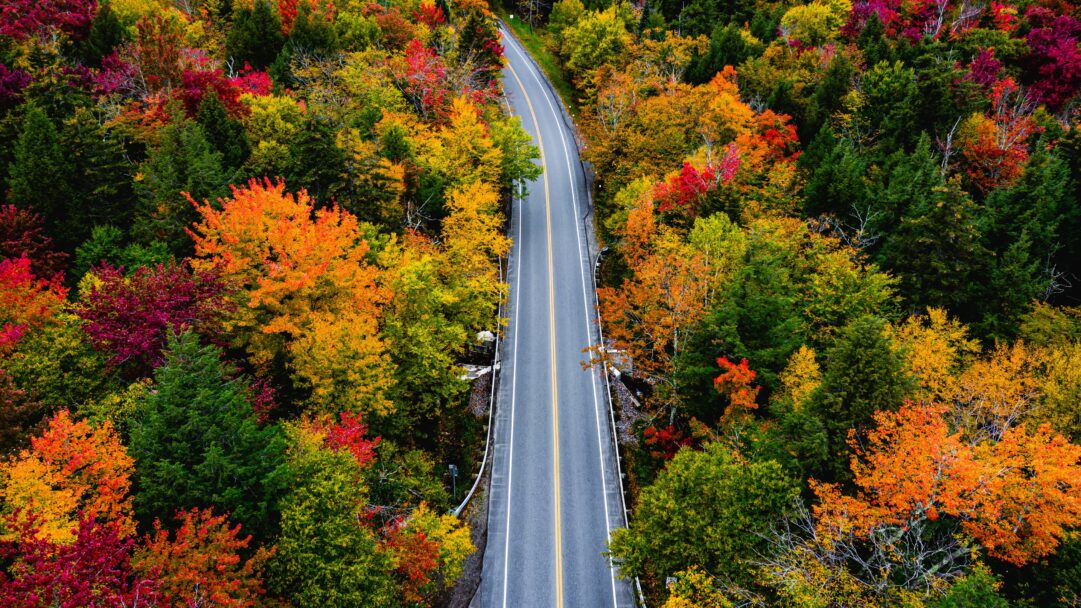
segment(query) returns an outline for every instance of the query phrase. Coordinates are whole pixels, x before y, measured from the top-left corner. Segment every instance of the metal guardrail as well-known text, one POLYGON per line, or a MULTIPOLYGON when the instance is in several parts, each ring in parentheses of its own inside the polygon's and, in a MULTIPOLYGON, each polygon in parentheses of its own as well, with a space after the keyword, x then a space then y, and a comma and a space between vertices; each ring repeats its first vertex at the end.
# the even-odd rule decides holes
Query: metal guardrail
MULTIPOLYGON (((496 390, 497 380, 501 365, 500 336, 501 332, 497 330, 494 335, 496 340, 491 370, 490 385, 491 389, 488 410, 488 425, 484 452, 481 464, 471 488, 457 507, 451 510, 451 514, 458 517, 469 504, 476 492, 482 479, 491 449, 492 437, 494 430, 494 415, 495 403, 494 398, 496 390)), ((502 263, 501 258, 498 265, 499 283, 503 282, 502 263)), ((503 319, 503 303, 501 302, 498 308, 497 319, 503 319)))

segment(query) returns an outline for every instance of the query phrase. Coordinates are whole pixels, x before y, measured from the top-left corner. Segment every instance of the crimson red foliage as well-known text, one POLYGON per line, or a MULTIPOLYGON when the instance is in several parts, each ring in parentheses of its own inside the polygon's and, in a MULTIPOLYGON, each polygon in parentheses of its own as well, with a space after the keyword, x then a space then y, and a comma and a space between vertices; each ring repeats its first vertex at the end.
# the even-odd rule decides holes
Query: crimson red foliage
POLYGON ((8 524, 15 532, 15 540, 0 541, 0 562, 15 562, 6 573, 0 570, 0 606, 12 608, 40 608, 44 606, 59 608, 138 608, 154 606, 159 602, 158 582, 133 572, 130 559, 136 540, 121 535, 115 523, 99 522, 91 518, 80 520, 73 543, 57 544, 39 537, 32 519, 9 517, 8 524))
POLYGON ((190 327, 211 340, 219 338, 221 316, 229 310, 228 291, 224 282, 214 272, 194 271, 185 262, 138 268, 131 276, 126 276, 123 269, 104 264, 94 271, 98 279, 75 312, 86 321, 83 329, 96 348, 111 355, 108 363, 115 365, 131 364, 137 374, 148 372, 163 361, 162 351, 171 327, 174 332, 190 327))

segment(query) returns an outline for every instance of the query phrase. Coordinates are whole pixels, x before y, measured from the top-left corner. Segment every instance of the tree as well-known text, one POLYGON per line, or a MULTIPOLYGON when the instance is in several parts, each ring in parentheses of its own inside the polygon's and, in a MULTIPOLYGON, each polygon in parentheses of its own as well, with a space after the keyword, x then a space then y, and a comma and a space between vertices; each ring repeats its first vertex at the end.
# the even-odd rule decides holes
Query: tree
POLYGON ((68 202, 65 221, 58 236, 66 243, 82 243, 94 225, 109 223, 125 227, 130 226, 135 206, 135 193, 133 188, 134 172, 123 142, 116 133, 108 131, 102 126, 100 118, 87 108, 77 108, 72 116, 63 123, 62 137, 67 154, 73 164, 74 173, 72 177, 71 191, 79 194, 68 202))
POLYGON ((52 321, 61 310, 65 302, 67 290, 62 283, 62 274, 48 280, 36 278, 30 269, 30 260, 24 256, 16 259, 8 259, 0 260, 0 352, 10 351, 24 335, 52 321))
POLYGON ((234 13, 233 23, 226 40, 226 55, 241 64, 248 63, 255 68, 261 70, 272 64, 284 45, 281 23, 269 0, 256 0, 249 9, 238 5, 234 13))
POLYGON ((955 179, 944 185, 935 187, 914 200, 902 216, 899 224, 883 246, 882 252, 883 266, 899 275, 901 292, 916 310, 932 307, 943 307, 970 318, 974 298, 973 289, 988 257, 988 252, 982 247, 975 214, 975 204, 955 179))
POLYGON ((20 209, 13 205, 0 206, 0 258, 14 259, 26 257, 29 261, 31 271, 36 277, 52 278, 62 271, 67 254, 55 250, 52 238, 43 233, 43 221, 40 215, 29 210, 20 209))
POLYGON ((754 579, 746 557, 764 549, 763 533, 790 508, 798 492, 798 486, 776 462, 748 463, 719 443, 709 443, 701 452, 683 448, 669 463, 653 484, 642 489, 631 527, 613 531, 610 552, 627 576, 649 575, 663 578, 695 565, 712 574, 749 585, 754 579))
POLYGON ((123 270, 106 264, 96 269, 90 287, 82 295, 82 302, 75 311, 85 322, 83 330, 98 350, 110 355, 108 363, 115 366, 126 366, 135 376, 146 374, 165 361, 163 352, 169 333, 193 330, 210 340, 222 339, 221 322, 230 305, 226 287, 215 273, 206 271, 193 272, 188 264, 172 264, 138 268, 128 277, 123 270))
POLYGON ((248 399, 249 389, 245 381, 236 377, 236 370, 221 358, 218 347, 202 345, 191 331, 169 337, 164 365, 154 371, 154 387, 131 418, 130 444, 136 463, 136 512, 144 523, 172 514, 175 509, 214 506, 230 512, 245 529, 261 538, 266 538, 274 526, 278 497, 270 476, 281 460, 283 447, 278 429, 274 426, 260 427, 248 399))
POLYGON ((1052 553, 1069 529, 1081 522, 1081 507, 1071 480, 1079 474, 1081 447, 1072 445, 1045 425, 1033 429, 1020 425, 1007 427, 999 437, 969 436, 948 421, 949 408, 940 404, 907 404, 896 411, 883 411, 875 415, 876 427, 870 432, 852 460, 856 497, 843 496, 833 484, 811 484, 821 502, 815 511, 820 518, 842 523, 864 536, 881 524, 903 526, 914 520, 952 518, 993 557, 1020 565, 1052 553))
POLYGON ((225 515, 214 515, 212 509, 181 510, 177 515, 178 526, 173 534, 156 519, 153 530, 135 551, 132 561, 134 570, 159 582, 158 591, 167 606, 174 608, 189 608, 193 606, 227 606, 235 608, 253 608, 263 593, 262 572, 266 562, 275 552, 263 547, 248 549, 252 536, 241 536, 241 525, 230 525, 225 515))
POLYGON ((872 423, 876 411, 897 409, 909 390, 901 356, 893 349, 883 320, 873 317, 862 317, 847 327, 827 356, 822 382, 812 400, 812 408, 824 425, 827 432, 830 457, 827 466, 836 479, 846 479, 850 448, 847 442, 850 430, 863 431, 872 423))
POLYGON ((291 442, 287 464, 290 492, 282 501, 281 533, 277 545, 277 552, 270 564, 272 590, 291 599, 298 608, 342 608, 361 605, 392 605, 394 594, 391 557, 381 550, 374 532, 364 524, 366 517, 363 510, 367 489, 363 483, 362 466, 346 451, 337 452, 323 447, 324 436, 302 426, 291 426, 288 431, 291 442))
POLYGON ((565 60, 565 65, 572 74, 580 87, 587 88, 592 80, 592 71, 604 64, 611 63, 622 55, 630 43, 630 37, 615 5, 602 12, 588 12, 574 24, 563 31, 563 41, 561 53, 565 60))
POLYGON ((87 37, 76 44, 79 55, 85 65, 101 68, 103 58, 113 53, 115 49, 127 40, 128 35, 116 13, 112 8, 112 2, 104 0, 99 3, 97 12, 94 16, 87 37))
MULTIPOLYGON (((43 109, 32 103, 27 105, 18 139, 14 147, 14 159, 9 168, 10 201, 17 206, 38 213, 45 219, 47 232, 61 237, 61 227, 66 227, 72 200, 77 197, 72 189, 74 167, 68 155, 63 151, 57 127, 43 109)), ((59 242, 62 247, 73 247, 75 243, 63 236, 59 242)))
POLYGON ((311 198, 303 190, 296 194, 285 193, 285 182, 251 181, 246 188, 233 187, 233 196, 216 204, 207 203, 195 205, 202 219, 193 232, 197 257, 192 266, 197 271, 219 270, 223 280, 238 287, 236 311, 225 320, 225 328, 236 345, 247 349, 255 366, 266 370, 279 356, 288 363, 295 382, 311 391, 310 403, 318 408, 387 413, 393 409, 385 394, 392 382, 388 358, 377 330, 386 292, 379 284, 379 271, 365 261, 370 249, 354 216, 335 207, 314 210, 311 198))
POLYGON ((62 33, 77 39, 83 36, 91 22, 96 6, 96 2, 85 0, 52 0, 40 1, 18 0, 5 6, 0 13, 0 34, 20 40, 30 37, 38 37, 46 39, 55 34, 62 33))
POLYGON ((208 91, 200 103, 196 117, 197 122, 202 128, 208 143, 222 155, 221 162, 222 166, 226 171, 235 170, 242 166, 250 154, 250 145, 247 134, 241 122, 229 116, 227 109, 218 96, 215 91, 208 91))
POLYGON ((124 231, 115 226, 106 224, 93 227, 89 238, 76 249, 71 271, 71 277, 83 278, 90 272, 92 267, 106 264, 131 271, 140 268, 172 263, 174 259, 166 244, 162 241, 156 240, 146 245, 132 242, 124 231))
POLYGON ((178 118, 165 126, 159 133, 157 146, 152 149, 140 168, 142 179, 138 181, 139 211, 133 231, 143 243, 164 242, 170 252, 178 256, 190 255, 192 249, 188 229, 197 219, 197 213, 190 200, 214 200, 225 194, 229 178, 222 167, 222 154, 213 149, 200 125, 186 119, 178 118))
POLYGON ((15 540, 0 541, 0 556, 5 562, 18 564, 5 573, 0 570, 0 604, 20 608, 37 608, 43 606, 123 606, 127 608, 152 608, 158 606, 157 581, 132 570, 131 561, 135 540, 114 522, 101 522, 85 517, 72 532, 74 538, 68 543, 56 543, 42 536, 30 521, 22 525, 15 540))
POLYGON ((73 420, 67 410, 62 410, 49 420, 48 425, 41 435, 31 439, 31 447, 3 466, 1 491, 9 514, 4 537, 10 540, 23 532, 22 526, 30 526, 43 538, 53 542, 68 543, 75 539, 79 520, 99 520, 116 526, 118 534, 128 535, 134 532, 134 523, 131 517, 132 498, 128 494, 133 462, 111 425, 107 422, 96 428, 87 422, 73 420))

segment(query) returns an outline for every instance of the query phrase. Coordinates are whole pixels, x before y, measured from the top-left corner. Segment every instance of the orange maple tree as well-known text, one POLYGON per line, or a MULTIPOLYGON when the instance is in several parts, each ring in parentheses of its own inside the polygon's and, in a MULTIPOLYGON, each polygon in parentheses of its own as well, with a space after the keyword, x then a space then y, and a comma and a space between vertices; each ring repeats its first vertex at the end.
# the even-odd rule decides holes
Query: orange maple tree
POLYGON ((267 366, 280 355, 285 355, 297 383, 311 390, 310 403, 321 410, 333 405, 340 410, 389 412, 391 405, 384 395, 391 382, 388 359, 377 329, 388 291, 379 284, 380 270, 366 261, 370 250, 355 216, 335 206, 317 209, 307 192, 287 193, 283 181, 253 180, 245 187, 233 187, 232 197, 215 205, 194 203, 203 220, 192 231, 197 257, 191 265, 199 271, 217 270, 224 281, 239 287, 238 309, 223 322, 236 344, 247 349, 255 366, 267 366))
POLYGON ((963 530, 985 548, 990 555, 1015 564, 1025 564, 1052 553, 1069 529, 1081 523, 1081 464, 1081 446, 1073 445, 1045 424, 1031 430, 1022 425, 1006 429, 998 440, 967 441, 963 432, 950 428, 947 405, 908 403, 895 412, 883 411, 875 415, 877 425, 861 443, 851 440, 856 453, 852 461, 857 495, 844 496, 837 485, 811 482, 820 502, 815 515, 841 528, 867 533, 877 525, 902 525, 919 518, 933 520, 948 516, 959 521, 963 530))
POLYGON ((33 517, 42 536, 54 541, 70 542, 79 519, 92 518, 117 522, 122 533, 134 533, 134 523, 131 517, 132 500, 129 494, 133 460, 127 453, 117 433, 108 421, 97 428, 84 420, 73 420, 68 410, 62 410, 51 418, 44 432, 31 440, 31 448, 23 451, 2 468, 0 496, 15 513, 14 520, 19 523, 33 517))
POLYGON ((166 601, 164 605, 176 608, 189 608, 193 606, 218 606, 236 608, 251 608, 263 594, 262 572, 266 562, 273 554, 273 549, 259 548, 252 554, 247 551, 251 536, 241 536, 241 525, 230 525, 225 515, 214 515, 211 509, 196 509, 178 512, 179 527, 173 535, 156 520, 152 534, 147 535, 143 546, 138 549, 133 557, 134 569, 159 582, 159 592, 166 601), (250 554, 246 560, 241 557, 250 554))

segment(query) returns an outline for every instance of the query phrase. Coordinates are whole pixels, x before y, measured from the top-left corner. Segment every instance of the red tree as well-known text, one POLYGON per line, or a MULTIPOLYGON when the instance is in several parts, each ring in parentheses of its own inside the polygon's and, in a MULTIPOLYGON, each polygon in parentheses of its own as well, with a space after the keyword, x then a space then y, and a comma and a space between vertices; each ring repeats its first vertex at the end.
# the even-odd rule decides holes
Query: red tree
POLYGON ((23 336, 27 330, 40 326, 54 317, 63 307, 68 290, 62 284, 62 277, 58 275, 50 280, 39 279, 31 272, 30 261, 26 256, 14 259, 5 259, 0 262, 0 352, 9 348, 23 336))
POLYGON ((76 313, 87 322, 83 328, 96 348, 111 355, 109 362, 113 365, 131 364, 137 374, 148 371, 163 361, 162 351, 169 329, 193 328, 207 338, 216 339, 221 333, 221 316, 228 310, 227 290, 223 281, 213 271, 194 271, 186 264, 172 263, 151 268, 141 267, 131 276, 125 276, 123 269, 106 264, 94 271, 97 279, 76 313))
POLYGON ((0 560, 14 564, 5 573, 0 570, 0 606, 15 608, 111 608, 115 607, 140 608, 158 605, 157 581, 134 572, 131 566, 131 556, 135 543, 132 538, 122 536, 116 525, 84 518, 78 525, 74 541, 69 544, 58 544, 42 538, 35 530, 33 521, 8 522, 16 531, 16 540, 0 542, 0 560))
POLYGON ((0 209, 0 258, 17 258, 26 257, 30 263, 30 268, 35 275, 41 277, 53 277, 62 271, 68 254, 54 250, 53 239, 43 233, 42 219, 39 215, 28 210, 18 208, 13 205, 2 205, 0 209))

